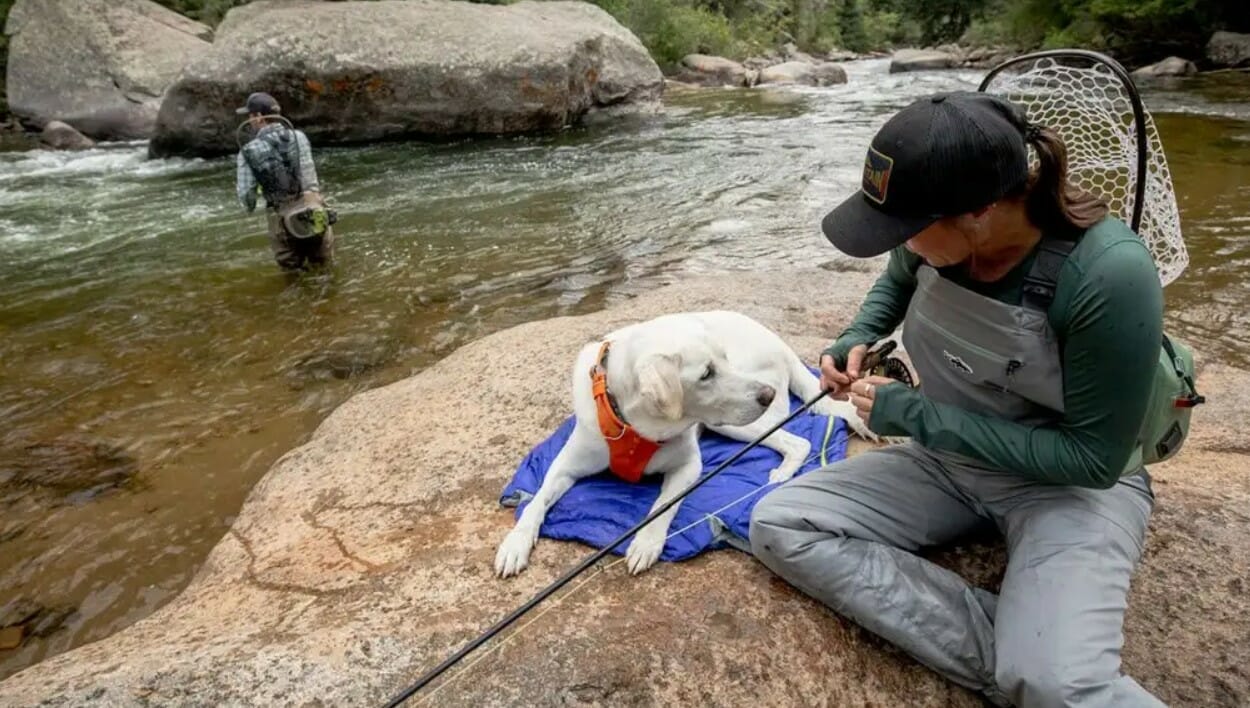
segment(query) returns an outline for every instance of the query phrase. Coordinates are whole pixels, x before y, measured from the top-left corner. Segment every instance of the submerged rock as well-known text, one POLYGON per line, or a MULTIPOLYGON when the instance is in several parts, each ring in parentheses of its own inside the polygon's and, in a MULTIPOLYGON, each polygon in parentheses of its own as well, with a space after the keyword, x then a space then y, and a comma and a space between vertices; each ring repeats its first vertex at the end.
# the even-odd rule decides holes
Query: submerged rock
POLYGON ((0 607, 0 650, 10 650, 18 648, 28 637, 45 638, 65 628, 66 622, 77 612, 76 608, 66 606, 48 607, 28 598, 15 598, 0 607))
POLYGON ((10 498, 32 489, 48 493, 63 500, 84 501, 125 484, 138 472, 138 462, 121 447, 105 441, 74 437, 63 437, 44 441, 21 443, 0 450, 0 499, 10 498))
POLYGON ((396 359, 396 351, 385 342, 367 341, 347 341, 333 344, 327 349, 306 354, 297 358, 287 369, 288 380, 292 387, 300 388, 309 383, 351 379, 388 365, 396 359))

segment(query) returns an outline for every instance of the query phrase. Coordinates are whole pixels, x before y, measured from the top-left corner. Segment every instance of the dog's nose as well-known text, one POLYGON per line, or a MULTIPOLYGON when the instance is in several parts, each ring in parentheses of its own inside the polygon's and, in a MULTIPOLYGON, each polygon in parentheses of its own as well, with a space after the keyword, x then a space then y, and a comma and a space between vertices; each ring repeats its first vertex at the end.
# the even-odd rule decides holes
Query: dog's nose
POLYGON ((776 394, 776 390, 770 386, 763 386, 757 395, 756 401, 763 407, 767 407, 774 401, 776 394))

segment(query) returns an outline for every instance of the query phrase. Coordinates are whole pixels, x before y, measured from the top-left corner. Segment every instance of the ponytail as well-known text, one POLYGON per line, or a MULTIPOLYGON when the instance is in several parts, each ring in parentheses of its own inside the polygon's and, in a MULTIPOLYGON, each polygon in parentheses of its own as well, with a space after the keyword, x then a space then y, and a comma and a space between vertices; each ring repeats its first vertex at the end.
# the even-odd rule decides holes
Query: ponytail
POLYGON ((1103 199, 1072 184, 1068 179, 1067 148, 1060 136, 1052 128, 1029 125, 1025 132, 1025 140, 1034 147, 1038 160, 1038 167, 1030 173, 1026 188, 1026 209, 1029 220, 1045 232, 1054 234, 1081 232, 1102 220, 1109 212, 1109 207, 1103 199))

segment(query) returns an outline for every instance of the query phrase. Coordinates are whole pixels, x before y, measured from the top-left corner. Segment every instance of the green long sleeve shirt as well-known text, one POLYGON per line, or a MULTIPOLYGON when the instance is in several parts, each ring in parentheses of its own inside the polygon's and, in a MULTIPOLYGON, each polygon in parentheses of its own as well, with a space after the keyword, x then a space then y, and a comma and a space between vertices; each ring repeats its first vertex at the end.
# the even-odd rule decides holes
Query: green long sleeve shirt
MULTIPOLYGON (((1040 481, 1106 489, 1118 480, 1137 447, 1159 355, 1162 327, 1162 290, 1151 254, 1136 234, 1119 220, 1109 217, 1088 230, 1064 263, 1047 317, 1061 344, 1065 411, 1052 425, 1026 425, 927 400, 922 391, 897 384, 877 388, 868 427, 880 435, 907 435, 930 449, 954 452, 1040 481)), ((900 246, 890 253, 888 266, 869 292, 854 321, 827 351, 842 369, 852 346, 872 343, 890 334, 901 324, 915 289, 920 258, 900 246)), ((1007 304, 1020 305, 1024 280, 1036 251, 1004 277, 990 284, 970 280, 961 266, 939 269, 942 276, 965 288, 1007 304)))

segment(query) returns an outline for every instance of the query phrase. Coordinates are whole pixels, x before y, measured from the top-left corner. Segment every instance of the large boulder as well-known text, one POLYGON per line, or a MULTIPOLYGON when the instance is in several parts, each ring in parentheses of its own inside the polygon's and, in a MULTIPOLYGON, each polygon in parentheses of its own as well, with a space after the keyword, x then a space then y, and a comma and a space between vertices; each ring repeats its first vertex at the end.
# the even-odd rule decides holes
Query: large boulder
POLYGON ((1188 76, 1198 73, 1198 68, 1194 62, 1178 57, 1172 56, 1158 62, 1138 68, 1132 72, 1133 78, 1154 78, 1188 76))
POLYGON ((231 10, 219 27, 211 51, 192 61, 171 88, 162 106, 150 150, 154 156, 216 154, 236 150, 237 108, 252 91, 266 91, 277 97, 285 115, 319 144, 362 142, 407 135, 437 136, 511 133, 561 129, 593 113, 655 106, 663 90, 663 74, 636 37, 603 10, 584 2, 560 1, 493 5, 441 0, 397 0, 329 2, 290 0, 256 2, 231 10))
POLYGON ((719 86, 748 87, 754 84, 757 78, 757 71, 730 59, 710 55, 692 54, 684 57, 681 61, 681 69, 673 78, 678 81, 703 86, 719 86))
POLYGON ((185 64, 208 52, 211 30, 149 0, 18 0, 11 9, 4 32, 10 37, 7 77, 7 100, 11 112, 29 125, 41 129, 51 120, 61 120, 87 136, 101 140, 149 138, 153 132, 162 95, 185 64))
POLYGON ((1213 34, 1206 48, 1206 56, 1212 64, 1225 67, 1234 67, 1250 65, 1250 34, 1219 31, 1213 34))
POLYGON ((818 64, 801 61, 790 61, 770 66, 761 70, 758 79, 758 84, 794 84, 814 86, 825 86, 846 83, 847 77, 845 70, 841 67, 832 63, 822 63, 818 64))
POLYGON ((901 49, 893 54, 889 68, 889 74, 897 73, 955 68, 959 65, 960 59, 957 55, 947 52, 934 50, 912 49, 901 49))
MULTIPOLYGON (((333 412, 306 444, 282 457, 249 496, 236 520, 187 589, 172 603, 113 637, 56 656, 0 682, 0 706, 378 705, 585 556, 585 546, 540 539, 525 573, 505 582, 492 577, 496 545, 513 523, 513 512, 499 507, 498 495, 522 456, 569 414, 570 365, 581 345, 619 326, 665 312, 732 306, 772 326, 809 361, 847 323, 875 276, 855 264, 824 270, 758 273, 695 280, 647 293, 600 313, 526 324, 470 344, 413 378, 358 395, 333 412)), ((795 591, 745 554, 727 549, 630 577, 619 565, 599 574, 562 602, 540 606, 497 654, 477 653, 447 675, 468 670, 433 696, 429 706, 689 705, 978 706, 981 701, 795 591)), ((1233 705, 1250 703, 1250 545, 1250 479, 1245 462, 1250 445, 1250 373, 1206 366, 1199 387, 1213 401, 1195 411, 1194 436, 1176 458, 1153 469, 1157 505, 1141 569, 1132 583, 1124 656, 1126 670, 1171 705, 1233 705)), ((1000 543, 959 546, 930 556, 988 589, 996 589, 1004 561, 1000 543)))

